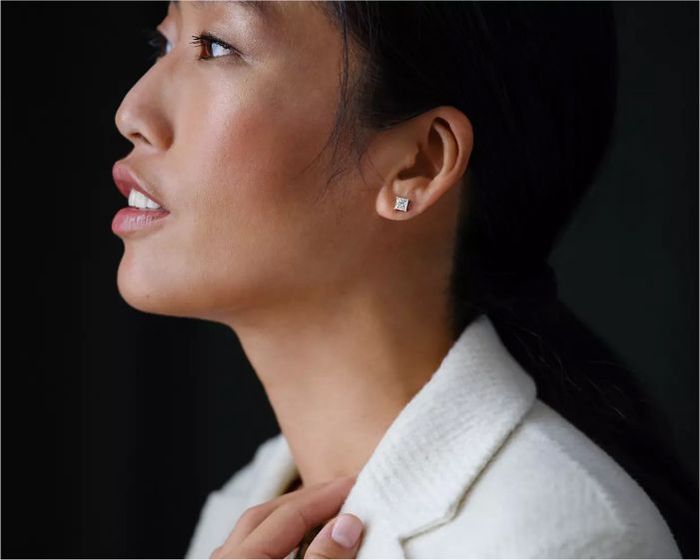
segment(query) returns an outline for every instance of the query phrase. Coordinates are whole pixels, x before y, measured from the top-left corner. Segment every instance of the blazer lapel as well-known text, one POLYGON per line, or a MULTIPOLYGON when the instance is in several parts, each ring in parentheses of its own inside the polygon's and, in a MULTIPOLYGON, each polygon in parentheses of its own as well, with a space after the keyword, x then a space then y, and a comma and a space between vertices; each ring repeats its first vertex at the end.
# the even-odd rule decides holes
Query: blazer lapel
POLYGON ((340 511, 357 514, 365 523, 365 533, 357 558, 404 558, 401 541, 446 522, 456 514, 459 503, 479 473, 531 407, 537 397, 535 383, 508 352, 487 316, 481 315, 466 327, 431 378, 405 407, 390 426, 361 472, 340 511))

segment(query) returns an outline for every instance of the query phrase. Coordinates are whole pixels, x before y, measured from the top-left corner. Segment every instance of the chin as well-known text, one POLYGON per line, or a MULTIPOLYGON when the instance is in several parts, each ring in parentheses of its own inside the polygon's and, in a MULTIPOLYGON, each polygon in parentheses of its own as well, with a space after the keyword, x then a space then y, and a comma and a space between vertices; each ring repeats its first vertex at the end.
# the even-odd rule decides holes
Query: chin
POLYGON ((157 267, 152 260, 145 267, 139 261, 129 259, 125 253, 120 263, 117 274, 117 289, 123 300, 131 307, 141 312, 176 317, 197 319, 225 323, 231 313, 240 306, 240 292, 232 285, 217 288, 210 284, 204 285, 195 278, 190 278, 190 283, 181 281, 185 273, 180 274, 169 271, 167 267, 157 267), (173 281, 174 277, 181 280, 180 282, 173 281), (222 313, 222 309, 226 309, 226 313, 222 313))
POLYGON ((172 282, 168 282, 169 275, 150 269, 137 266, 124 256, 120 263, 117 275, 117 289, 123 300, 131 307, 142 312, 162 315, 177 316, 188 316, 188 310, 183 308, 184 298, 177 293, 177 288, 172 282))

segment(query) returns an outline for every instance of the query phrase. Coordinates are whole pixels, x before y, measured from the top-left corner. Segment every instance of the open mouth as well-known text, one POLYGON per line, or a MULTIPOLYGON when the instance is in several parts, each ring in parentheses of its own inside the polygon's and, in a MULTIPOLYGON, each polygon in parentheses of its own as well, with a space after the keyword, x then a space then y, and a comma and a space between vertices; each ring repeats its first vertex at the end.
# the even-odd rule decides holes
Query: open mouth
POLYGON ((119 236, 125 236, 135 232, 152 228, 170 213, 142 187, 139 179, 132 174, 131 170, 119 161, 113 167, 113 176, 116 186, 128 200, 128 207, 120 209, 112 219, 112 231, 119 236))
POLYGON ((128 207, 120 209, 114 217, 112 224, 112 229, 114 233, 120 236, 125 236, 131 233, 149 228, 156 222, 167 216, 169 212, 163 208, 156 202, 140 191, 132 188, 128 197, 128 207))

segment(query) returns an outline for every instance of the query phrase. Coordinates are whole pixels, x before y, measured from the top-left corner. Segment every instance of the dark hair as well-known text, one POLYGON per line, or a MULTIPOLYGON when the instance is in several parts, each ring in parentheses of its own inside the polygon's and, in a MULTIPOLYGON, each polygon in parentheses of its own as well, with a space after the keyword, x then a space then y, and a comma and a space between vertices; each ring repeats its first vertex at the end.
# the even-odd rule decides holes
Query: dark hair
POLYGON ((453 330, 455 337, 479 314, 486 312, 509 351, 537 383, 538 397, 560 413, 610 454, 645 490, 662 513, 685 557, 698 557, 697 483, 686 475, 663 437, 669 432, 665 418, 652 407, 632 371, 557 298, 555 277, 546 259, 594 178, 609 145, 617 100, 617 49, 612 5, 605 3, 568 3, 379 2, 320 2, 344 36, 344 65, 338 118, 331 138, 337 142, 343 123, 356 124, 355 131, 387 128, 441 105, 454 106, 471 120, 475 141, 463 187, 459 229, 451 286, 453 330), (351 59, 360 61, 358 80, 349 82, 351 59))

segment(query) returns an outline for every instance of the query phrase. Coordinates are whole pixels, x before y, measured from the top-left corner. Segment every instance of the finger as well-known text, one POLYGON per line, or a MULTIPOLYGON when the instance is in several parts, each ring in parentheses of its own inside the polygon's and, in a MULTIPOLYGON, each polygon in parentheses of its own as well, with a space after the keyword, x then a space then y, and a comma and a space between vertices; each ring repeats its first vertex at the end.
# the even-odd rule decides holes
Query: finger
POLYGON ((254 530, 276 509, 284 504, 294 500, 299 500, 304 496, 313 494, 323 490, 326 487, 332 484, 347 484, 354 483, 357 475, 350 475, 352 476, 342 477, 303 488, 285 494, 267 502, 248 508, 237 522, 235 526, 227 538, 227 542, 241 542, 254 530))
POLYGON ((318 558, 327 559, 343 559, 356 557, 364 527, 362 522, 356 515, 343 513, 327 523, 310 544, 305 554, 304 559, 318 558))
POLYGON ((265 557, 274 558, 284 557, 294 549, 308 531, 332 518, 338 511, 342 505, 353 483, 353 478, 343 478, 307 494, 301 495, 297 499, 287 501, 277 508, 256 528, 249 534, 242 544, 245 550, 251 550, 265 557))

